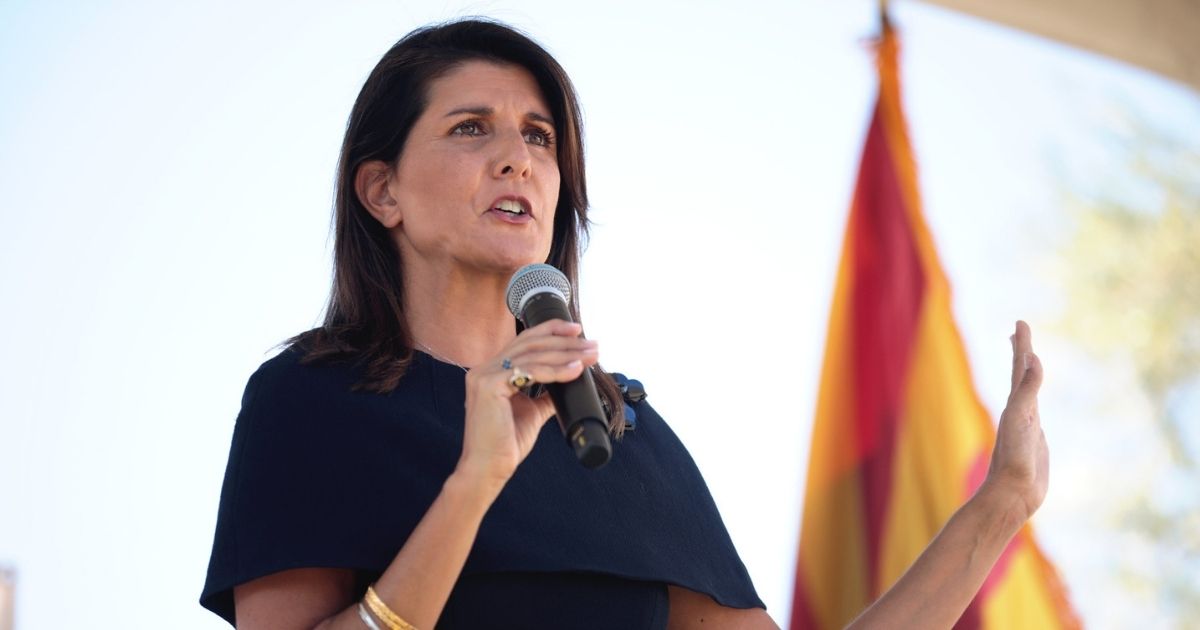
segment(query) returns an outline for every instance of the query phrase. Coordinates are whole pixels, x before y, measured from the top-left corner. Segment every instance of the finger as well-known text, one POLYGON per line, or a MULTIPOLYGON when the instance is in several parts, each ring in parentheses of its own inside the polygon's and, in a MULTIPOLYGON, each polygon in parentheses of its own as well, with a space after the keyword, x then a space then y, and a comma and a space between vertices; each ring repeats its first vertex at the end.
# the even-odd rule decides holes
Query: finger
POLYGON ((1021 417, 1030 418, 1036 417, 1035 413, 1037 397, 1043 378, 1043 367, 1040 360, 1035 353, 1030 352, 1023 355, 1023 362, 1026 366, 1020 380, 1011 395, 1009 402, 1009 408, 1018 412, 1021 417))
POLYGON ((1032 336, 1031 329, 1026 322, 1019 319, 1016 323, 1015 344, 1018 351, 1022 353, 1029 353, 1033 352, 1032 341, 1032 336))
POLYGON ((1029 399, 1026 403, 1030 409, 1036 411, 1036 397, 1040 389, 1044 373, 1040 359, 1033 350, 1031 328, 1024 320, 1017 320, 1017 332, 1018 348, 1023 355, 1023 359, 1027 367, 1021 386, 1030 390, 1026 394, 1029 399))
POLYGON ((595 342, 583 344, 572 344, 566 347, 553 347, 545 349, 538 349, 527 351, 511 357, 510 362, 513 366, 518 366, 528 370, 537 365, 562 365, 576 360, 583 361, 586 366, 598 361, 598 347, 595 342))
POLYGON ((537 364, 526 366, 514 362, 511 369, 497 368, 490 370, 473 370, 469 372, 467 378, 483 391, 491 392, 495 395, 506 398, 511 398, 520 391, 511 381, 518 369, 529 375, 536 383, 568 382, 579 377, 585 368, 585 364, 582 360, 577 359, 561 364, 537 364))
POLYGON ((596 341, 574 336, 565 336, 550 335, 530 338, 518 338, 504 351, 507 358, 515 361, 519 356, 546 351, 580 351, 590 348, 594 349, 599 346, 596 341))
POLYGON ((527 369, 537 363, 565 363, 577 359, 589 364, 594 363, 598 354, 598 344, 594 341, 576 337, 546 336, 516 341, 503 351, 501 357, 489 363, 491 367, 506 370, 519 366, 527 369))
POLYGON ((535 382, 542 383, 568 382, 574 380, 580 376, 585 368, 585 363, 581 360, 576 359, 563 364, 538 364, 530 368, 525 368, 532 376, 535 382))
POLYGON ((1010 386, 1010 395, 1015 392, 1024 376, 1026 367, 1025 354, 1032 353, 1031 334, 1029 325, 1021 320, 1017 320, 1014 333, 1010 338, 1013 352, 1011 381, 1010 386))
POLYGON ((526 328, 518 337, 536 337, 553 335, 575 337, 582 333, 582 325, 574 322, 570 322, 560 319, 552 319, 535 326, 526 328))
MULTIPOLYGON (((567 382, 577 379, 586 368, 586 364, 581 360, 577 359, 561 364, 534 364, 528 367, 514 365, 514 367, 530 375, 534 383, 556 383, 567 382)), ((510 392, 514 393, 519 390, 510 382, 515 372, 510 369, 498 375, 500 381, 510 392)))

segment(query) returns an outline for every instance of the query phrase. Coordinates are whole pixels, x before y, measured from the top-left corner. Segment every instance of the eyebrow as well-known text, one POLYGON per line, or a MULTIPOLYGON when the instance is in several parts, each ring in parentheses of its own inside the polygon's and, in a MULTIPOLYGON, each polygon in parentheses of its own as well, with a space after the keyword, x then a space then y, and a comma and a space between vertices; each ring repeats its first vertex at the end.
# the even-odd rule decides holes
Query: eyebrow
MULTIPOLYGON (((454 109, 446 113, 444 117, 450 117, 463 114, 469 114, 481 117, 489 117, 495 113, 494 108, 483 106, 469 106, 454 109)), ((526 112, 526 117, 532 120, 554 126, 554 121, 550 118, 534 111, 526 112)))

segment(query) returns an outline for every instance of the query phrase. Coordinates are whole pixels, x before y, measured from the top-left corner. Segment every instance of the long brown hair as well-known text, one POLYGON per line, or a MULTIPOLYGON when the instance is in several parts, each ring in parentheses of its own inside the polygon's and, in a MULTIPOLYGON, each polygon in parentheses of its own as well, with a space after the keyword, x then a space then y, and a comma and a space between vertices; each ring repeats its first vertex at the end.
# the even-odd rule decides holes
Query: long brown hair
MULTIPOLYGON (((379 160, 395 165, 409 133, 427 105, 430 83, 467 61, 478 60, 520 65, 534 76, 555 120, 560 184, 550 253, 546 261, 563 272, 574 287, 568 308, 576 322, 580 321, 577 296, 579 261, 589 226, 580 111, 573 85, 559 63, 532 39, 506 25, 482 19, 468 19, 417 29, 400 40, 383 56, 364 83, 352 110, 340 154, 335 199, 334 277, 323 325, 288 340, 304 352, 304 363, 351 360, 366 370, 356 389, 384 393, 394 390, 413 360, 413 343, 403 305, 402 262, 390 234, 364 207, 354 189, 355 171, 366 161, 379 160)), ((623 400, 613 379, 597 366, 593 370, 602 400, 610 411, 612 431, 619 436, 624 426, 623 400)))

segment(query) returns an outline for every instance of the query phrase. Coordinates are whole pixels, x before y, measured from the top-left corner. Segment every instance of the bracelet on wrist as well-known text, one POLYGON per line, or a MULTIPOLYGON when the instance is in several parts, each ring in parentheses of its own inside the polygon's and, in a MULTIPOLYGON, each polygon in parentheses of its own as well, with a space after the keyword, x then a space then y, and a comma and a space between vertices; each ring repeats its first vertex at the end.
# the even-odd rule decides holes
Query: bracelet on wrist
POLYGON ((364 602, 371 612, 391 630, 417 630, 417 628, 406 621, 389 608, 382 600, 375 591, 372 584, 367 589, 364 599, 364 602))

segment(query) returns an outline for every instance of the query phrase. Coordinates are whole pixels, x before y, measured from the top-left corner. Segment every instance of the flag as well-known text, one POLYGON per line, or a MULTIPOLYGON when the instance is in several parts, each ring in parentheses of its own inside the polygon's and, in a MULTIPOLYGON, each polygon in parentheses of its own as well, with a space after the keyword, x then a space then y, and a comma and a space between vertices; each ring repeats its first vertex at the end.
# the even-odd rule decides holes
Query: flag
MULTIPOLYGON (((914 161, 901 108, 896 35, 886 23, 876 51, 880 90, 865 142, 837 274, 812 439, 790 625, 791 630, 842 628, 891 586, 913 562, 950 517, 969 498, 986 475, 996 430, 973 388, 964 348, 952 317, 950 289, 922 215, 914 161)), ((1006 548, 956 628, 1078 628, 1057 574, 1038 548, 1027 524, 1006 548)))

